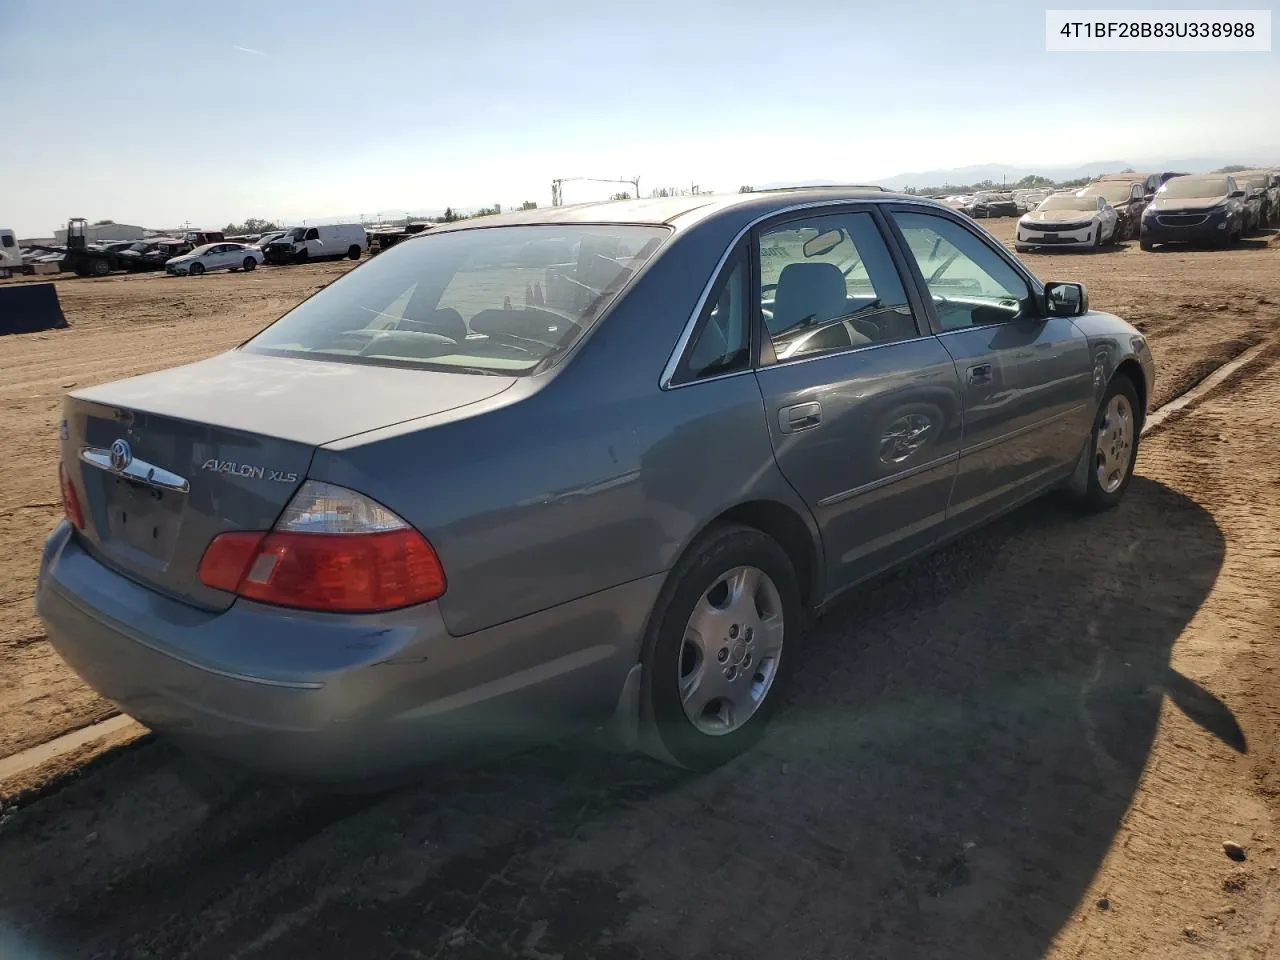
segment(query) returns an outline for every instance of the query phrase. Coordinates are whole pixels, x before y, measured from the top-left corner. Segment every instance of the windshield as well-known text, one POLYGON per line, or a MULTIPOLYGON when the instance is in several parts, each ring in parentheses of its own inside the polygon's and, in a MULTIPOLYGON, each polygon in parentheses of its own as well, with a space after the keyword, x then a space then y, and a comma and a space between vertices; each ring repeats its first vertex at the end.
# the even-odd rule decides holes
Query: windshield
POLYGON ((1268 175, 1265 173, 1239 173, 1235 174, 1235 179, 1239 185, 1247 185, 1253 188, 1262 189, 1268 187, 1268 175))
POLYGON ((1070 195, 1048 197, 1036 209, 1043 211, 1064 211, 1097 212, 1097 198, 1090 196, 1084 197, 1070 195))
POLYGON ((1091 184, 1081 192, 1087 196, 1103 196, 1110 204, 1119 204, 1127 202, 1132 197, 1132 182, 1126 181, 1115 181, 1117 182, 1091 184))
POLYGON ((211 250, 214 244, 204 244, 193 249, 190 253, 191 256, 199 256, 211 250))
POLYGON ((616 293, 655 252, 669 231, 666 227, 631 225, 549 225, 481 228, 421 235, 391 248, 317 293, 246 344, 248 350, 355 362, 406 365, 434 369, 515 375, 531 372, 540 362, 568 348, 595 322, 616 293))
POLYGON ((1169 198, 1208 198, 1225 196, 1228 192, 1228 186, 1226 178, 1220 177, 1188 177, 1184 176, 1171 179, 1165 183, 1159 192, 1162 197, 1169 198))

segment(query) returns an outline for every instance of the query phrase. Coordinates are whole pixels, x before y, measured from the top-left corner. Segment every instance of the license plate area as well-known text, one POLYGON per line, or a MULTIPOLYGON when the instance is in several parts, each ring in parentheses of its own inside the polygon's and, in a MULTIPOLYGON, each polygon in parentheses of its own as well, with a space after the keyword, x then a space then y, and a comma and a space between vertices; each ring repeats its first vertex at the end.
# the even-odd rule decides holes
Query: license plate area
POLYGON ((114 477, 107 481, 112 488, 108 513, 108 527, 113 545, 126 548, 166 565, 171 558, 177 539, 181 510, 181 494, 131 482, 122 478, 114 477))

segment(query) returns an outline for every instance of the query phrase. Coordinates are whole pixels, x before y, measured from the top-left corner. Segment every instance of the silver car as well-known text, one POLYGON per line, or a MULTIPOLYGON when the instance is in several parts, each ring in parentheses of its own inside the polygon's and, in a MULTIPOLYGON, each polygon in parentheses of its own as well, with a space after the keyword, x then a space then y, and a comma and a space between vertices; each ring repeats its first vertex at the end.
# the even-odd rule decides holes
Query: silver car
POLYGON ((1155 371, 1144 336, 1116 317, 1091 310, 1080 284, 1040 282, 987 231, 938 202, 878 192, 819 188, 718 197, 692 196, 542 209, 445 225, 399 244, 324 288, 239 348, 206 361, 69 394, 62 424, 62 484, 67 516, 45 545, 36 600, 52 644, 90 685, 156 731, 263 771, 318 782, 357 782, 487 743, 507 745, 592 726, 686 768, 710 768, 751 745, 775 708, 810 616, 847 588, 1048 491, 1064 487, 1093 509, 1115 506, 1131 477, 1155 371))

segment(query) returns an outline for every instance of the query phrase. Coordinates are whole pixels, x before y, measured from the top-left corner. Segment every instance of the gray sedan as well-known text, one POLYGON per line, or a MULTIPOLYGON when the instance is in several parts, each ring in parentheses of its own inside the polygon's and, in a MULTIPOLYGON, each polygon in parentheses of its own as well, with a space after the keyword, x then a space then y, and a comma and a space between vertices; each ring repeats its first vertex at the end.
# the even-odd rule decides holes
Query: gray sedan
POLYGON ((52 644, 88 683, 144 723, 187 744, 275 774, 324 782, 358 782, 491 741, 506 745, 594 726, 685 768, 711 768, 755 741, 776 705, 810 616, 847 588, 1056 487, 1095 510, 1116 505, 1132 474, 1155 371, 1144 336, 1116 317, 1091 310, 1080 284, 1040 282, 980 225, 936 202, 878 192, 820 189, 587 204, 453 223, 406 241, 338 279, 237 349, 203 362, 70 393, 60 436, 66 519, 46 543, 36 599, 52 644))

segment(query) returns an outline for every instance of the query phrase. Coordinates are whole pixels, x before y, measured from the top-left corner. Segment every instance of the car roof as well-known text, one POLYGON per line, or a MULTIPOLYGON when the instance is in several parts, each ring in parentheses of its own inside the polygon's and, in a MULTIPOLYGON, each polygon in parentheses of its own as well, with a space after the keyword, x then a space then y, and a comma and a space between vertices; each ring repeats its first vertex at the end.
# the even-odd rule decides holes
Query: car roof
POLYGON ((926 197, 888 192, 882 188, 862 186, 844 187, 821 186, 817 187, 792 187, 735 194, 702 194, 685 196, 603 201, 504 213, 440 224, 416 237, 460 230, 512 225, 599 224, 670 225, 678 229, 731 209, 748 208, 759 217, 811 203, 845 200, 851 203, 873 203, 906 200, 938 206, 944 206, 926 197))

